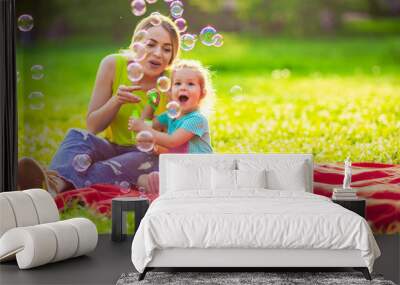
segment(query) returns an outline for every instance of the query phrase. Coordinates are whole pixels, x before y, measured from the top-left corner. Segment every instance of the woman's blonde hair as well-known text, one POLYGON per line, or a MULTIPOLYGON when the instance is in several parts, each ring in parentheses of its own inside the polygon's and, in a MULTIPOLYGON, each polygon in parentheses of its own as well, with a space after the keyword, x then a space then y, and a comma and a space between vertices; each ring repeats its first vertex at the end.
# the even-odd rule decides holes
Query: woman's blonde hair
POLYGON ((151 24, 155 17, 158 17, 158 19, 161 23, 160 25, 168 32, 171 38, 172 46, 172 51, 173 53, 169 65, 171 65, 175 59, 179 56, 180 46, 180 40, 179 31, 175 23, 168 17, 158 13, 155 15, 151 15, 143 19, 137 24, 133 34, 129 48, 131 51, 135 40, 136 36, 139 32, 143 30, 147 30, 155 25, 151 24))
POLYGON ((171 79, 172 83, 174 79, 174 73, 180 69, 187 68, 198 72, 200 76, 200 86, 202 91, 204 95, 200 102, 200 109, 203 114, 209 117, 213 112, 214 103, 215 99, 215 91, 212 84, 211 73, 208 68, 203 66, 200 61, 184 59, 180 59, 173 64, 172 69, 171 79))

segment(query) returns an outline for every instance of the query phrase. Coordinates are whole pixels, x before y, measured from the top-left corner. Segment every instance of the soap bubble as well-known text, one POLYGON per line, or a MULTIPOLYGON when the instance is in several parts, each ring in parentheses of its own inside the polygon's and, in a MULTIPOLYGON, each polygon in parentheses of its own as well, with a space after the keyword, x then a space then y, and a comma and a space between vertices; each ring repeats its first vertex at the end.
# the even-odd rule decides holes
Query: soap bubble
POLYGON ((158 78, 157 83, 157 87, 160 92, 166 92, 170 89, 171 85, 171 81, 169 77, 165 76, 162 76, 158 78))
POLYGON ((136 82, 142 79, 144 75, 142 66, 139 63, 133 62, 129 64, 127 68, 128 73, 128 77, 132 82, 136 82))
POLYGON ((230 93, 233 95, 241 94, 243 90, 242 91, 242 87, 238 85, 234 85, 230 90, 230 93))
POLYGON ((168 1, 171 3, 169 5, 171 6, 178 5, 182 7, 183 7, 183 3, 181 1, 177 0, 173 1, 168 1))
POLYGON ((166 107, 167 111, 167 115, 172 119, 178 118, 181 112, 180 104, 176 101, 170 101, 167 105, 166 107))
POLYGON ((147 53, 145 45, 141 42, 134 42, 132 45, 132 59, 135 61, 141 61, 146 57, 147 53))
POLYGON ((230 90, 230 94, 233 96, 233 100, 237 102, 240 102, 244 100, 243 91, 242 87, 238 85, 233 85, 230 90))
POLYGON ((289 78, 291 74, 290 70, 285 68, 285 69, 280 70, 278 69, 272 71, 271 75, 273 79, 285 79, 289 78))
POLYGON ((145 14, 146 12, 146 2, 143 0, 133 0, 131 3, 132 13, 136 16, 141 16, 145 14))
POLYGON ((155 140, 153 134, 149 131, 146 130, 139 132, 136 137, 136 145, 139 150, 143 152, 149 152, 153 150, 155 144, 155 140))
POLYGON ((29 101, 29 105, 31 110, 40 110, 44 108, 44 96, 42 92, 38 91, 33 91, 35 92, 30 93, 28 97, 29 101))
POLYGON ((138 186, 138 190, 140 193, 140 198, 145 198, 146 196, 146 188, 142 186, 140 186, 139 188, 138 186))
POLYGON ((84 172, 89 168, 92 163, 92 161, 89 155, 87 154, 78 154, 73 158, 72 165, 74 169, 78 172, 84 172))
POLYGON ((291 74, 291 71, 289 69, 285 68, 286 69, 281 70, 281 77, 287 79, 285 78, 289 78, 291 74))
POLYGON ((44 75, 43 72, 43 66, 41 65, 33 65, 31 68, 32 75, 32 79, 37 80, 38 80, 42 79, 44 75))
POLYGON ((162 22, 160 15, 162 15, 158 12, 154 12, 149 16, 151 16, 150 23, 154 26, 159 26, 162 22))
POLYGON ((189 34, 188 33, 181 36, 181 49, 185 51, 188 51, 193 49, 195 45, 196 41, 195 35, 189 34))
POLYGON ((214 46, 217 47, 221 47, 223 45, 224 41, 223 36, 220 34, 215 34, 213 37, 214 46))
POLYGON ((157 0, 156 0, 145 0, 148 2, 146 3, 153 4, 157 2, 157 0))
POLYGON ((23 32, 27 32, 31 30, 33 30, 32 29, 34 25, 33 21, 33 17, 31 15, 25 14, 23 15, 21 15, 18 19, 18 26, 19 30, 23 32))
POLYGON ((200 33, 200 39, 203 44, 207 46, 212 46, 214 43, 214 37, 217 33, 215 28, 211 26, 206 26, 208 27, 203 28, 200 33))
POLYGON ((141 30, 137 32, 134 36, 134 41, 137 42, 142 42, 147 38, 148 32, 145 30, 141 30))
POLYGON ((122 181, 119 183, 120 189, 120 191, 125 194, 130 192, 131 191, 130 187, 130 183, 126 181, 122 181))
POLYGON ((174 18, 180 18, 182 15, 184 11, 183 6, 177 3, 181 1, 173 1, 175 2, 171 3, 170 10, 171 16, 174 18))
POLYGON ((187 30, 187 25, 186 20, 182 18, 179 18, 174 21, 180 32, 183 33, 187 30))

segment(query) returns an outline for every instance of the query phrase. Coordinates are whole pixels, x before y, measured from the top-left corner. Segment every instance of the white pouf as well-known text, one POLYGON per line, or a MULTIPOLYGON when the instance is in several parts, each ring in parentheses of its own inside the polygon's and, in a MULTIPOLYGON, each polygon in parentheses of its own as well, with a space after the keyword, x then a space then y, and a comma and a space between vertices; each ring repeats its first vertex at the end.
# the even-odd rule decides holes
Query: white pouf
POLYGON ((59 221, 59 215, 55 202, 51 196, 47 191, 40 189, 31 189, 31 190, 8 192, 0 193, 0 262, 16 258, 18 265, 20 269, 26 269, 78 256, 83 255, 95 249, 98 239, 98 235, 96 227, 93 222, 85 218, 75 218, 63 221, 59 221))

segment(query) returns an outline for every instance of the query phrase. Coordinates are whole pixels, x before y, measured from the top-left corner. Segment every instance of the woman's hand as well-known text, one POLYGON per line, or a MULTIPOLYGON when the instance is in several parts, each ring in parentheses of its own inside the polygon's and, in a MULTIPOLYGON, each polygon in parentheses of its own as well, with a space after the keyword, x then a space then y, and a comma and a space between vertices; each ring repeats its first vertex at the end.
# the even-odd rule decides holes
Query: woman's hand
POLYGON ((131 117, 128 122, 128 130, 136 132, 141 132, 139 131, 147 130, 151 127, 146 124, 142 119, 138 119, 134 118, 131 117))
POLYGON ((135 104, 140 102, 141 98, 137 96, 132 94, 131 92, 140 90, 143 88, 142 87, 137 85, 133 86, 130 86, 120 85, 118 89, 117 88, 117 92, 116 96, 111 97, 115 98, 116 102, 121 105, 124 104, 128 103, 135 104))

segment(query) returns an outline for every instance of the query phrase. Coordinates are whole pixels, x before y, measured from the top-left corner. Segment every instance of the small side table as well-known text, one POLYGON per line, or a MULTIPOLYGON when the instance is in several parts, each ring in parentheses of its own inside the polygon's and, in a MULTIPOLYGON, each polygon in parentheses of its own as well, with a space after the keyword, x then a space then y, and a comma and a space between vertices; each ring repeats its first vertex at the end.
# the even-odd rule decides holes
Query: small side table
POLYGON ((357 200, 342 200, 332 199, 333 202, 338 204, 345 208, 358 214, 362 217, 365 218, 365 212, 366 204, 366 200, 362 198, 358 198, 357 200))
POLYGON ((149 201, 147 198, 135 197, 118 197, 112 199, 112 232, 111 237, 112 241, 122 241, 126 239, 126 211, 134 211, 135 215, 135 230, 133 235, 135 235, 140 223, 146 212, 149 206, 149 201))

